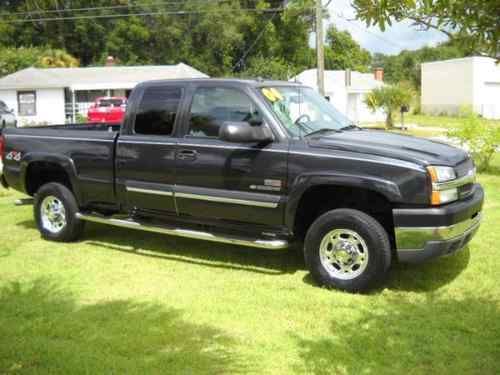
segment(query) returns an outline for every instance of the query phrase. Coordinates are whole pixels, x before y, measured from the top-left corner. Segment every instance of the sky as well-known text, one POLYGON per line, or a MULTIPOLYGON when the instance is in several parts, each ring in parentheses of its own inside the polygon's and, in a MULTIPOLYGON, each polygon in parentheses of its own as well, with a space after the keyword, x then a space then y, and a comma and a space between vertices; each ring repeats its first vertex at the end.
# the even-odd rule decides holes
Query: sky
POLYGON ((377 27, 367 28, 364 22, 358 21, 352 21, 355 17, 355 12, 350 4, 351 0, 333 0, 329 6, 330 18, 327 24, 333 23, 338 29, 349 31, 355 40, 363 47, 373 53, 378 52, 386 54, 396 54, 405 49, 417 49, 426 45, 434 45, 447 39, 443 34, 435 30, 423 31, 411 26, 410 22, 406 22, 395 23, 383 32, 377 27))

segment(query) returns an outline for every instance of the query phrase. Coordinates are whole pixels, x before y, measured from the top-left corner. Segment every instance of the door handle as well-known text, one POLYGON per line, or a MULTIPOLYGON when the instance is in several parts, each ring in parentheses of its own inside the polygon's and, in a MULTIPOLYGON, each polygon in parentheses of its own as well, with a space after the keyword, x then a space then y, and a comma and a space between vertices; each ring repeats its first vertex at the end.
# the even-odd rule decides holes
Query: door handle
POLYGON ((197 158, 198 152, 194 150, 182 150, 177 152, 177 157, 182 160, 194 160, 197 158))

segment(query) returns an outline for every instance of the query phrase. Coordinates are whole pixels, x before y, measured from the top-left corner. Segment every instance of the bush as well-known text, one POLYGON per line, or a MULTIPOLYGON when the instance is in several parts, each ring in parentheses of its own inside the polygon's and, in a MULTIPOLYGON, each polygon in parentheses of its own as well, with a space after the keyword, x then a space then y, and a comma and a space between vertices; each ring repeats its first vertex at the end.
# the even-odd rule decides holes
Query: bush
POLYGON ((470 110, 461 111, 461 116, 463 119, 463 124, 461 127, 452 129, 447 133, 449 137, 457 139, 463 147, 467 148, 475 162, 478 171, 485 171, 489 169, 491 161, 497 149, 500 145, 500 128, 495 126, 489 125, 470 110))

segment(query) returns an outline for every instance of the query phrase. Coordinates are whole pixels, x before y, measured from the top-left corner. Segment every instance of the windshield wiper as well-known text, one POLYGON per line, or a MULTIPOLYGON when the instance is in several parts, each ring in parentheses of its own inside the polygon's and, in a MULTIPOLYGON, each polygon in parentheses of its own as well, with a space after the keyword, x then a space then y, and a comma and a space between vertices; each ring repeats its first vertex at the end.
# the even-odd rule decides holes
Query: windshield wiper
POLYGON ((350 125, 345 126, 339 129, 342 131, 347 130, 352 130, 356 129, 357 130, 361 130, 362 128, 354 124, 350 124, 350 125))
POLYGON ((327 128, 321 128, 305 135, 304 137, 308 137, 313 135, 317 135, 330 132, 334 132, 338 133, 341 131, 337 129, 327 128))

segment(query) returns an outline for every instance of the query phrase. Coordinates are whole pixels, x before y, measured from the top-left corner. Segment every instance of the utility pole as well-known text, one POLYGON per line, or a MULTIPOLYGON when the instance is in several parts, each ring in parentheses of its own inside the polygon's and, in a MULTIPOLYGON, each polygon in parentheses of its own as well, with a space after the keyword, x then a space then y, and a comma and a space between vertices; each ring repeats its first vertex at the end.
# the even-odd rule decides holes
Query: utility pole
POLYGON ((324 79, 324 52, 323 29, 323 17, 322 0, 316 0, 316 39, 317 61, 317 84, 319 92, 322 96, 325 96, 324 79))

